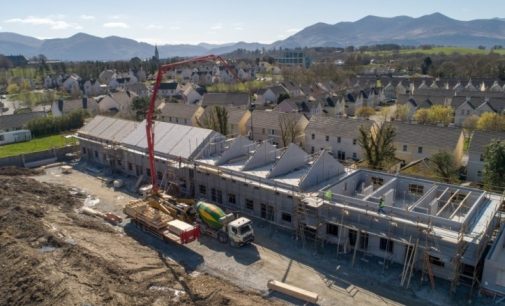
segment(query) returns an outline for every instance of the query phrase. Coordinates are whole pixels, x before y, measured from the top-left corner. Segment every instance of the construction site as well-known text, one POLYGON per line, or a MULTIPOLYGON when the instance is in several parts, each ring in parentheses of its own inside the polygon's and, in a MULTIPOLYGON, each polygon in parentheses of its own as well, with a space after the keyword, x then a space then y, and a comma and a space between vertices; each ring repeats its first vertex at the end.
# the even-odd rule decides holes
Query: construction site
POLYGON ((0 304, 74 304, 153 305, 253 305, 276 304, 351 305, 428 304, 447 305, 467 303, 485 304, 502 302, 505 294, 505 271, 502 267, 503 250, 502 211, 505 196, 469 187, 449 184, 390 173, 345 167, 325 148, 309 154, 293 142, 282 149, 269 140, 257 141, 244 136, 231 138, 209 129, 154 121, 154 110, 157 92, 164 72, 189 62, 218 61, 227 66, 220 57, 208 56, 160 66, 145 121, 139 122, 100 116, 91 119, 73 136, 79 140, 80 156, 69 163, 49 166, 44 171, 1 169, 0 176, 2 182, 0 214, 2 239, 0 280, 10 285, 2 288, 0 304))

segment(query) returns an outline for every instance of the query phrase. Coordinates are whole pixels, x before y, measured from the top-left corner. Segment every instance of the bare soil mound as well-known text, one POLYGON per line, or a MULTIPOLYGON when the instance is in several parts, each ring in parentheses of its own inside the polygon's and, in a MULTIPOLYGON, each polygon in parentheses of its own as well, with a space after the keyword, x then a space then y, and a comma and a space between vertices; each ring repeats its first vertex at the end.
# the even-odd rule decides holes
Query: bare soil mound
POLYGON ((257 294, 242 290, 222 280, 203 274, 196 276, 187 275, 183 267, 174 262, 169 262, 161 255, 111 227, 105 226, 101 221, 75 213, 75 209, 81 205, 81 200, 62 187, 39 182, 31 178, 15 176, 0 176, 0 249, 0 305, 207 305, 255 305, 278 304, 264 299, 257 294))
POLYGON ((0 167, 0 175, 9 176, 25 176, 40 175, 44 173, 44 170, 23 168, 11 166, 7 166, 5 167, 0 167))

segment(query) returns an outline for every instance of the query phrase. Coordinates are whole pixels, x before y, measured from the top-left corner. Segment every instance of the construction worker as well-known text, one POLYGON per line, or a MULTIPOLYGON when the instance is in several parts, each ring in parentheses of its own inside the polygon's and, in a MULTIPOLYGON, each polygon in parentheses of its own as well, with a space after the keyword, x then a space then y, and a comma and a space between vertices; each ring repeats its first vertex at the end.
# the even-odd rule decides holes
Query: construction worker
POLYGON ((378 214, 380 215, 381 213, 386 214, 384 210, 382 209, 385 207, 384 202, 384 200, 382 196, 379 201, 378 208, 378 214))

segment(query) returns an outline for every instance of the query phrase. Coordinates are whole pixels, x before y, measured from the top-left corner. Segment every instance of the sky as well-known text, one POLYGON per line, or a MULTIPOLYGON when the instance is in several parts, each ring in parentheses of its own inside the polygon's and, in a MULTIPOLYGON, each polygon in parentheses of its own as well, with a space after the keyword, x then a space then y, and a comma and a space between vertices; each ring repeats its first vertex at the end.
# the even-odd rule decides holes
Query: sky
POLYGON ((388 17, 403 15, 416 17, 437 12, 442 13, 454 19, 465 20, 505 17, 505 0, 486 0, 482 1, 468 0, 336 0, 226 0, 177 0, 146 0, 140 1, 122 0, 118 1, 110 0, 62 1, 58 0, 34 1, 21 0, 15 1, 2 1, 0 13, 0 32, 13 32, 43 39, 68 37, 80 32, 103 37, 116 35, 154 44, 179 44, 183 43, 196 44, 201 42, 214 43, 225 43, 241 41, 268 43, 283 39, 312 24, 319 22, 333 24, 343 21, 355 21, 369 15, 388 17))

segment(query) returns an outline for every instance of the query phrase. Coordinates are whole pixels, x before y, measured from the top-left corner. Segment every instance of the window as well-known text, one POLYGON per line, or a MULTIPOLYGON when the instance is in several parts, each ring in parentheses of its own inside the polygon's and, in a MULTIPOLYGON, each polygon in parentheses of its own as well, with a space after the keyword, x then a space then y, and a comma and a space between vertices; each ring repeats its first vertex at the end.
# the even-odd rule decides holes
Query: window
POLYGON ((206 193, 206 186, 204 185, 199 185, 199 193, 203 195, 207 194, 206 193))
POLYGON ((357 160, 357 153, 355 152, 353 152, 352 155, 353 160, 357 160))
POLYGON ((440 260, 440 258, 433 256, 429 255, 429 262, 434 265, 442 267, 446 266, 444 262, 440 260))
POLYGON ((353 139, 353 145, 356 145, 357 143, 357 139, 353 139))
POLYGON ((283 212, 281 216, 282 220, 282 221, 286 222, 291 223, 292 218, 291 215, 292 214, 286 213, 283 212))
POLYGON ((274 213, 273 206, 267 205, 263 203, 261 203, 260 217, 267 220, 272 221, 274 220, 274 213))
POLYGON ((95 158, 98 158, 99 157, 98 153, 99 152, 95 150, 94 153, 95 158))
POLYGON ((216 190, 215 188, 211 188, 211 200, 214 202, 216 202, 217 197, 216 196, 216 190))
POLYGON ((326 233, 333 236, 338 237, 339 233, 339 226, 334 224, 328 223, 327 224, 326 229, 326 233))
POLYGON ((386 251, 390 253, 393 253, 393 241, 390 240, 385 238, 380 238, 380 249, 384 251, 386 251))
POLYGON ((314 140, 315 138, 315 134, 311 134, 311 139, 314 140))
POLYGON ((131 162, 128 162, 128 169, 129 171, 133 171, 133 167, 131 162))
POLYGON ((482 177, 482 172, 483 171, 479 170, 478 169, 477 174, 478 177, 482 177))
POLYGON ((163 178, 163 175, 161 171, 157 171, 157 178, 160 182, 163 178))
POLYGON ((361 232, 360 235, 360 241, 359 245, 360 249, 365 250, 367 250, 368 246, 369 237, 368 233, 361 232))
POLYGON ((271 135, 275 135, 275 130, 273 129, 271 129, 270 132, 271 135))
POLYGON ((340 151, 340 149, 337 153, 337 158, 340 160, 345 160, 345 153, 344 151, 340 151))
POLYGON ((330 141, 329 140, 329 136, 327 134, 325 137, 326 142, 330 141))
MULTIPOLYGON (((5 140, 4 135, 0 135, 0 141, 4 141, 5 140)), ((85 153, 85 148, 83 148, 83 153, 85 153)))
POLYGON ((423 147, 418 147, 418 153, 421 154, 423 153, 423 147))
POLYGON ((422 185, 413 184, 409 184, 408 188, 409 192, 413 194, 417 194, 420 195, 424 193, 424 186, 422 185))
POLYGON ((235 194, 233 194, 229 193, 228 196, 228 203, 232 204, 236 204, 236 198, 235 194))
POLYGON ((119 159, 118 158, 117 163, 120 167, 122 165, 122 161, 123 160, 119 159))
POLYGON ((254 210, 254 204, 253 200, 249 199, 246 199, 245 202, 245 208, 250 210, 254 210))
POLYGON ((311 145, 311 154, 313 154, 315 150, 313 145, 312 147, 311 145))
POLYGON ((102 157, 103 161, 106 161, 107 159, 107 155, 104 153, 102 153, 102 157))
POLYGON ((223 200, 222 192, 221 190, 217 190, 217 194, 216 192, 217 198, 217 203, 222 204, 223 200))
POLYGON ((484 154, 480 154, 480 161, 484 161, 484 154))
MULTIPOLYGON (((86 148, 84 147, 82 147, 82 153, 85 154, 86 154, 86 148)), ((0 141, 3 141, 4 140, 4 136, 2 135, 0 135, 0 141)))
POLYGON ((403 145, 403 150, 405 153, 408 149, 408 146, 407 145, 403 145))
POLYGON ((146 174, 149 178, 151 176, 151 172, 149 168, 146 168, 146 174))
POLYGON ((266 134, 266 131, 264 127, 262 130, 262 133, 263 135, 266 134))
POLYGON ((341 137, 339 137, 341 136, 337 137, 337 143, 341 143, 341 137))

